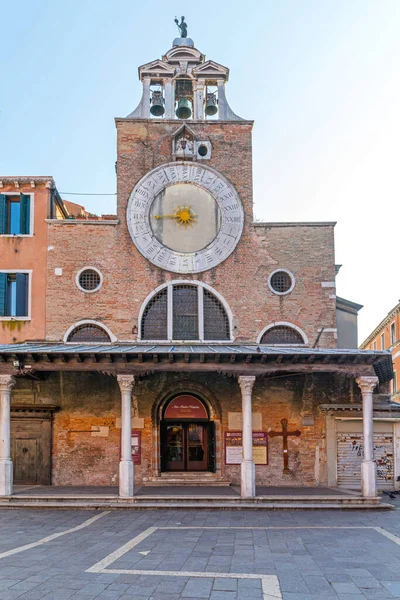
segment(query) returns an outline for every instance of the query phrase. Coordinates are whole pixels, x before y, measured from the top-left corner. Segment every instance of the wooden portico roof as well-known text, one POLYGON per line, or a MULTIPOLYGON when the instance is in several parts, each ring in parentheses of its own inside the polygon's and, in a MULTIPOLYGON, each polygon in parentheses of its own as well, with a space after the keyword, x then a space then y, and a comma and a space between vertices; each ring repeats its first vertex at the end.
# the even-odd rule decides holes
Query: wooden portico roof
POLYGON ((191 372, 213 372, 237 375, 251 375, 260 376, 275 372, 332 373, 341 373, 356 376, 377 374, 381 383, 391 380, 393 376, 392 358, 390 352, 352 349, 333 349, 294 347, 274 347, 261 345, 211 344, 168 344, 120 343, 106 344, 41 343, 28 342, 20 344, 0 345, 0 372, 6 373, 25 374, 36 371, 94 371, 112 373, 130 373, 138 375, 155 372, 182 371, 191 372))

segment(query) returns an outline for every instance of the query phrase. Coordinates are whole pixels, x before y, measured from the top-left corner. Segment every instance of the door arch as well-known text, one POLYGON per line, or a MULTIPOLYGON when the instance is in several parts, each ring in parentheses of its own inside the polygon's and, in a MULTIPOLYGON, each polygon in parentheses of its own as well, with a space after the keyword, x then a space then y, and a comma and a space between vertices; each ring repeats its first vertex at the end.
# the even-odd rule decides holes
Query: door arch
POLYGON ((172 472, 176 471, 185 472, 215 471, 215 424, 210 419, 209 409, 204 401, 194 393, 186 392, 181 392, 170 397, 162 409, 160 424, 160 459, 161 471, 172 472))

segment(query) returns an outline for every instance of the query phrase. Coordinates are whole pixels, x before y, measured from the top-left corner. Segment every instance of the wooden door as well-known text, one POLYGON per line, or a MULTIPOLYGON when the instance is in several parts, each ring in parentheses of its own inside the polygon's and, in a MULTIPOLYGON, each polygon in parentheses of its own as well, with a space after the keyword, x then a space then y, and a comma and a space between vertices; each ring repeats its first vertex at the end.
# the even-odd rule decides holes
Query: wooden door
POLYGON ((43 418, 30 418, 25 415, 11 418, 11 457, 13 462, 14 474, 14 483, 24 485, 51 485, 51 420, 43 418))
POLYGON ((38 440, 35 438, 18 439, 14 440, 13 465, 14 463, 14 479, 15 483, 36 484, 38 483, 38 440))
POLYGON ((186 470, 191 471, 207 471, 207 426, 203 423, 188 423, 186 426, 186 470))
POLYGON ((185 430, 183 424, 167 424, 164 438, 165 442, 164 450, 166 469, 168 471, 185 471, 185 430))
POLYGON ((164 423, 162 429, 161 452, 161 459, 162 469, 166 471, 207 471, 208 467, 208 428, 206 423, 164 423))

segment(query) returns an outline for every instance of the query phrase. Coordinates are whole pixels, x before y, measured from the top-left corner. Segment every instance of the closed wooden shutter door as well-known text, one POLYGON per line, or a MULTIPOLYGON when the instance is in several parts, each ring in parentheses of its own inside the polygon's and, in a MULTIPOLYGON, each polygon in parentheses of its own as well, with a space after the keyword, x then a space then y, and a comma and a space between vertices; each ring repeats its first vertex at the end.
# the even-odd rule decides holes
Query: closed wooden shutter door
POLYGON ((16 273, 16 316, 28 316, 28 290, 29 278, 28 274, 24 273, 16 273))
POLYGON ((6 316, 6 298, 7 278, 7 274, 5 273, 0 273, 0 316, 6 316))
POLYGON ((20 196, 20 234, 30 234, 30 196, 21 193, 20 196))
POLYGON ((0 234, 5 234, 6 232, 7 209, 6 195, 4 194, 0 194, 0 234))
MULTIPOLYGON (((363 433, 340 432, 337 435, 337 467, 338 487, 359 490, 361 489, 361 464, 363 457, 363 433)), ((389 432, 385 433, 374 433, 374 438, 375 458, 377 465, 377 489, 388 490, 394 489, 394 465, 393 442, 393 434, 389 432)))

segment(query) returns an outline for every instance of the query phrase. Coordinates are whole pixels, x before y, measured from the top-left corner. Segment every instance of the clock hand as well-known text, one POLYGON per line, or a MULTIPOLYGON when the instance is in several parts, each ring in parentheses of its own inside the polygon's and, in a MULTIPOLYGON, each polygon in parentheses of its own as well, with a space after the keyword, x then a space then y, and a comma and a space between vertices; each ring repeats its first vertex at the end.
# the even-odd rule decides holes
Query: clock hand
POLYGON ((193 222, 196 222, 196 214, 192 210, 190 206, 183 205, 183 207, 177 207, 174 214, 156 215, 153 217, 157 219, 164 218, 170 218, 174 219, 178 226, 183 226, 186 228, 189 224, 191 227, 193 222))

